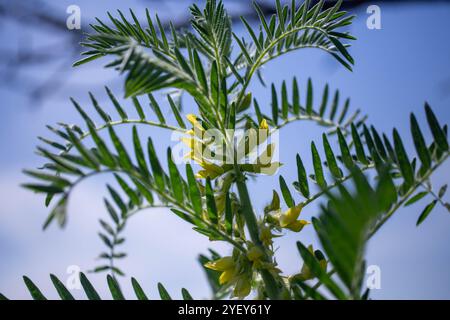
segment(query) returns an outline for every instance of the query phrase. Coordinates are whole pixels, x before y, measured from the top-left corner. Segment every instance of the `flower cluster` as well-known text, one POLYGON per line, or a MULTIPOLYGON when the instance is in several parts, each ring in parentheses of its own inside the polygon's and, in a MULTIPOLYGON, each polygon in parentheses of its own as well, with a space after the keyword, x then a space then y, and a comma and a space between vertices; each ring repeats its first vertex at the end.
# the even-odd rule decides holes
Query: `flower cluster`
POLYGON ((266 120, 262 120, 258 128, 250 128, 241 132, 233 130, 226 130, 223 132, 216 129, 206 129, 200 118, 190 113, 187 117, 193 128, 185 132, 187 136, 180 139, 190 150, 184 157, 195 161, 202 169, 196 174, 197 178, 202 179, 208 178, 213 179, 217 178, 234 169, 234 164, 237 163, 241 171, 253 173, 261 173, 270 175, 274 174, 281 165, 281 163, 272 160, 275 153, 275 143, 266 143, 271 134, 270 129, 266 120))
POLYGON ((239 298, 244 298, 248 296, 257 282, 255 279, 258 271, 264 269, 274 274, 278 274, 282 272, 277 268, 275 263, 265 261, 265 252, 259 247, 249 242, 247 244, 248 248, 247 252, 243 253, 237 250, 234 250, 233 255, 220 258, 220 259, 206 263, 204 267, 220 272, 219 283, 223 285, 233 286, 233 296, 239 298))

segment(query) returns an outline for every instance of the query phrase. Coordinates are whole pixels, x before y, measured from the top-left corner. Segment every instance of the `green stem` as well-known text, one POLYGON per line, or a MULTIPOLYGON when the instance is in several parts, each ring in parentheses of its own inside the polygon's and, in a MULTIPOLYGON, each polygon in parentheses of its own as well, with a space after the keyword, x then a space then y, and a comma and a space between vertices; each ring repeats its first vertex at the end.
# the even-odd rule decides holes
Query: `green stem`
MULTIPOLYGON (((259 230, 256 217, 253 210, 247 187, 245 180, 245 176, 241 172, 238 165, 235 163, 236 182, 238 190, 240 200, 244 217, 252 242, 257 246, 265 253, 265 249, 260 239, 259 234, 259 230)), ((280 295, 279 288, 277 282, 273 276, 269 271, 265 270, 261 270, 260 272, 265 285, 265 287, 267 294, 270 299, 275 300, 280 299, 280 295)), ((266 260, 269 260, 266 255, 266 260)))
POLYGON ((389 211, 379 222, 369 234, 368 239, 369 239, 384 225, 395 212, 398 209, 409 199, 412 195, 431 175, 434 172, 446 161, 450 154, 448 153, 440 159, 425 175, 418 180, 414 186, 410 188, 400 201, 392 207, 389 211))

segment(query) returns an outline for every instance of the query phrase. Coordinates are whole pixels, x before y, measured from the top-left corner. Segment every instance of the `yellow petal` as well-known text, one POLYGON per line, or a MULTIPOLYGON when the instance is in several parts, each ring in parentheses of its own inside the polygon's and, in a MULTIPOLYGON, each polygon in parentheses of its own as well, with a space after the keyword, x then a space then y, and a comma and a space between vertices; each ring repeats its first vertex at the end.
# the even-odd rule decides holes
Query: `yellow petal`
POLYGON ((297 220, 299 216, 303 206, 299 205, 288 209, 284 214, 282 214, 279 221, 280 221, 280 226, 284 228, 285 227, 286 227, 297 220))
POLYGON ((234 277, 235 271, 233 268, 232 269, 228 269, 222 272, 219 278, 219 283, 222 285, 228 282, 234 277))
POLYGON ((268 123, 267 123, 266 119, 263 119, 260 124, 260 129, 265 129, 265 130, 269 129, 268 123))
POLYGON ((235 263, 232 257, 223 257, 223 258, 213 261, 211 261, 205 264, 205 267, 213 270, 220 271, 224 271, 231 268, 234 268, 235 263))
POLYGON ((206 161, 202 161, 204 162, 199 163, 200 166, 206 170, 212 173, 216 173, 220 174, 224 173, 224 172, 223 168, 215 164, 206 161))
POLYGON ((304 226, 309 224, 310 223, 304 220, 297 220, 299 221, 295 221, 286 226, 286 228, 294 232, 300 232, 303 228, 304 226))
POLYGON ((194 126, 197 124, 198 124, 197 116, 193 114, 188 114, 186 117, 190 123, 194 126))

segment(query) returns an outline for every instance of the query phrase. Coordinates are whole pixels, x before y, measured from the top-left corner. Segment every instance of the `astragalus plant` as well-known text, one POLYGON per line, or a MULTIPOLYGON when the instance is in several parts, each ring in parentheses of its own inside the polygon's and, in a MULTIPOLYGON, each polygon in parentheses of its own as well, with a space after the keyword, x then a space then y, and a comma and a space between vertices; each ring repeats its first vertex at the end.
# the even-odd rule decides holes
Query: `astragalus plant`
MULTIPOLYGON (((100 236, 107 249, 99 257, 106 262, 93 271, 108 271, 108 283, 113 299, 123 299, 118 280, 123 273, 116 263, 126 255, 120 250, 127 221, 142 209, 166 207, 214 243, 220 241, 230 244, 230 255, 221 258, 215 251, 199 256, 216 298, 303 299, 367 299, 370 293, 363 284, 365 269, 364 255, 367 242, 399 208, 422 199, 431 198, 416 223, 422 223, 436 204, 450 206, 442 200, 446 187, 434 193, 429 180, 430 176, 449 156, 447 126, 440 125, 429 105, 425 106, 426 120, 434 140, 426 142, 414 115, 410 115, 410 127, 416 155, 408 154, 397 130, 391 135, 381 134, 358 112, 350 112, 349 100, 341 101, 338 91, 331 93, 328 86, 313 100, 313 85, 311 79, 302 90, 296 79, 271 87, 272 101, 258 101, 249 89, 250 82, 259 80, 264 84, 261 69, 265 64, 292 51, 311 47, 325 52, 350 71, 354 62, 347 49, 355 38, 343 29, 351 23, 353 17, 340 10, 341 1, 332 7, 321 1, 311 5, 310 1, 285 5, 276 0, 276 13, 267 19, 256 2, 254 6, 260 23, 253 25, 241 18, 248 35, 244 40, 233 33, 231 20, 221 1, 207 0, 205 8, 191 7, 191 30, 164 29, 158 17, 153 20, 147 10, 145 26, 131 10, 128 18, 119 11, 116 17, 110 14, 108 23, 98 20, 82 44, 87 50, 76 66, 100 59, 108 59, 107 68, 114 68, 126 77, 124 89, 131 108, 121 105, 108 88, 107 92, 116 115, 112 116, 91 94, 93 110, 88 110, 71 100, 85 122, 81 125, 60 124, 48 127, 55 138, 40 138, 46 147, 38 147, 38 153, 47 161, 40 170, 25 170, 36 181, 23 186, 46 196, 45 204, 52 208, 43 228, 55 222, 64 227, 67 220, 67 206, 73 189, 86 179, 105 173, 115 175, 117 186, 107 186, 110 196, 104 201, 111 221, 101 220, 100 236), (274 135, 288 123, 310 121, 324 128, 322 143, 311 143, 312 169, 309 173, 301 155, 295 159, 298 171, 298 181, 287 181, 279 175, 279 186, 265 208, 253 207, 247 180, 267 174, 274 175, 282 164, 275 158, 277 143, 274 135), (275 239, 292 232, 299 233, 306 225, 316 231, 322 251, 300 241, 296 244, 304 265, 295 274, 285 274, 277 264, 275 239), (168 169, 162 166, 151 137, 137 133, 140 126, 153 126, 180 133, 188 150, 185 157, 190 161, 182 166, 169 147, 167 154, 168 169), (196 114, 181 115, 181 94, 190 96, 195 103, 196 114), (316 217, 309 221, 300 219, 301 212, 307 210, 312 202, 322 203, 316 217), (120 126, 131 126, 132 146, 125 145, 115 130, 120 126), (166 95, 163 102, 154 97, 161 92, 166 95)), ((85 275, 80 274, 81 283, 89 299, 100 298, 85 275)), ((72 299, 72 295, 56 277, 52 276, 52 280, 61 298, 72 299)), ((34 299, 45 298, 31 280, 25 277, 26 284, 34 299)), ((148 298, 133 277, 132 285, 139 300, 148 298)), ((159 283, 160 298, 170 299, 169 292, 159 283)), ((182 289, 182 297, 190 299, 189 291, 182 289)))

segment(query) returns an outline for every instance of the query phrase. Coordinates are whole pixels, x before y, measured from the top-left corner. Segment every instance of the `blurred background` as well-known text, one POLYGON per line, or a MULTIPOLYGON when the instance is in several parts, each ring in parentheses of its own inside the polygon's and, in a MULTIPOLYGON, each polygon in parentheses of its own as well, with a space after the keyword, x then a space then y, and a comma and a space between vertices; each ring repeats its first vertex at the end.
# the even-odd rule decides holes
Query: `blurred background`
MULTIPOLYGON (((47 275, 53 273, 63 280, 68 277, 67 267, 75 265, 86 271, 100 263, 94 259, 104 247, 97 236, 99 217, 107 217, 102 202, 107 178, 90 180, 77 188, 70 203, 68 227, 62 231, 54 225, 43 233, 42 226, 48 212, 41 197, 19 187, 26 179, 20 170, 41 166, 42 160, 34 154, 35 145, 39 144, 37 136, 47 136, 45 125, 59 122, 82 123, 67 98, 74 97, 83 105, 89 106, 88 91, 92 91, 101 104, 110 106, 102 86, 109 85, 118 96, 123 94, 123 80, 113 71, 103 69, 104 60, 73 69, 70 65, 78 58, 80 51, 78 43, 96 17, 105 19, 107 11, 133 9, 143 21, 146 8, 158 13, 165 24, 171 19, 177 27, 186 26, 189 20, 188 1, 175 0, 89 1, 85 0, 9 1, 0 1, 0 99, 1 103, 0 148, 0 291, 10 298, 30 298, 20 276, 27 274, 51 298, 58 297, 47 275), (78 5, 81 10, 81 30, 68 30, 66 25, 68 5, 78 5)), ((308 77, 312 77, 316 90, 321 90, 327 82, 334 89, 341 89, 341 97, 351 97, 351 109, 361 108, 369 116, 368 123, 389 134, 395 125, 403 136, 409 136, 409 113, 413 111, 424 124, 423 103, 428 100, 442 123, 450 123, 450 43, 449 39, 450 1, 345 1, 345 8, 358 16, 350 30, 358 39, 350 50, 356 61, 354 72, 347 71, 325 53, 312 50, 297 51, 265 66, 264 75, 266 81, 280 86, 283 79, 289 82, 295 75, 304 89, 308 77), (369 15, 366 11, 369 5, 378 5, 381 9, 382 30, 371 30, 365 25, 369 15)), ((418 229, 415 225, 418 215, 428 202, 424 200, 413 206, 399 210, 384 228, 371 240, 367 256, 369 265, 378 265, 381 270, 381 289, 372 291, 373 299, 450 299, 450 253, 447 246, 450 241, 450 213, 439 206, 418 229)), ((211 247, 223 254, 229 254, 229 247, 219 243, 211 243, 167 210, 153 208, 133 217, 127 227, 125 250, 130 256, 119 264, 127 275, 121 281, 124 292, 131 298, 130 276, 136 277, 153 298, 157 297, 156 283, 161 282, 177 298, 182 287, 188 288, 195 298, 206 298, 211 294, 196 256, 211 247)), ((289 182, 296 181, 295 155, 299 152, 310 165, 310 140, 319 141, 322 129, 310 123, 298 123, 287 127, 281 133, 280 160, 285 163, 280 172, 289 182)), ((318 243, 310 226, 298 234, 289 234, 278 242, 277 261, 287 273, 297 272, 302 265, 294 242, 318 243)), ((251 186, 255 207, 260 211, 271 198, 272 188, 278 188, 278 177, 262 177, 251 186)), ((234 31, 240 35, 245 34, 238 17, 243 14, 255 22, 250 0, 224 0, 235 21, 234 31)), ((156 129, 146 129, 141 132, 152 136, 161 155, 171 140, 169 133, 156 129)), ((436 190, 450 180, 450 163, 446 162, 432 178, 436 190)), ((104 297, 109 297, 104 274, 90 274, 89 278, 104 297)), ((255 80, 251 88, 259 102, 270 101, 270 92, 255 80)), ((303 212, 303 218, 308 220, 316 213, 317 203, 303 212)), ((274 0, 261 1, 267 14, 272 15, 274 0)), ((194 108, 187 99, 184 104, 186 114, 194 108)), ((126 127, 119 132, 128 138, 132 128, 126 127)), ((81 290, 74 290, 74 296, 83 297, 81 290)), ((413 152, 411 143, 406 146, 413 152)))

